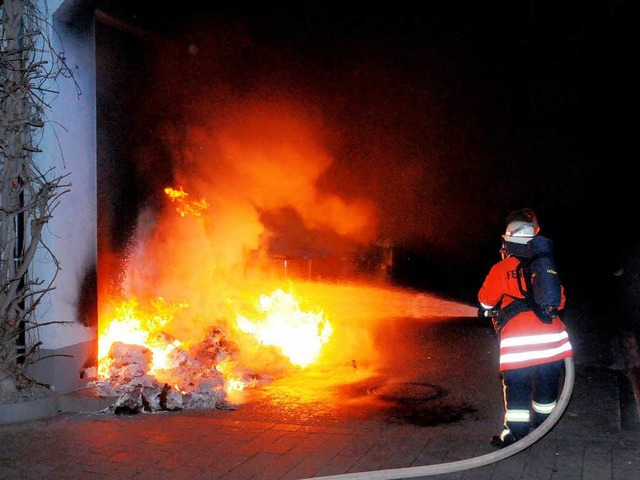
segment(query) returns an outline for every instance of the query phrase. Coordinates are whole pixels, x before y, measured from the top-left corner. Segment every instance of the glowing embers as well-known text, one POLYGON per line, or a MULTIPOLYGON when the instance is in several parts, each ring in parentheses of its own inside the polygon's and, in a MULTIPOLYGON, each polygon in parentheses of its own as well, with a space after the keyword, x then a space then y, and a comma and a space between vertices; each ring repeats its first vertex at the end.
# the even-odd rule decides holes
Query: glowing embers
POLYGON ((300 309, 298 302, 294 295, 277 289, 270 296, 264 295, 260 296, 258 307, 258 313, 262 318, 251 320, 242 315, 238 315, 237 322, 240 330, 251 334, 263 345, 276 346, 293 364, 303 367, 307 366, 319 358, 323 344, 328 341, 333 331, 331 324, 324 318, 322 312, 305 312, 300 309))

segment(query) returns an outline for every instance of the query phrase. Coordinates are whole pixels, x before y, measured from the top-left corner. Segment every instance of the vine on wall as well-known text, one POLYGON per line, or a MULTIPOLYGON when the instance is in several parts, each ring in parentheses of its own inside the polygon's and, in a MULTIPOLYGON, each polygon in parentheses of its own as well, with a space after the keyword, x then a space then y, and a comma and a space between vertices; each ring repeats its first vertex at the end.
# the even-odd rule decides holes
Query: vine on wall
POLYGON ((32 382, 25 373, 25 367, 35 360, 41 342, 38 336, 38 327, 43 325, 36 317, 36 307, 53 288, 60 266, 54 253, 44 241, 43 232, 65 193, 72 187, 66 180, 67 175, 58 175, 53 166, 43 170, 38 165, 40 146, 44 130, 48 127, 47 114, 58 92, 56 83, 63 78, 76 82, 63 54, 52 47, 51 37, 54 31, 49 21, 46 0, 0 0, 0 280, 0 394, 15 392, 32 382), (53 267, 46 278, 35 275, 32 264, 37 255, 44 254, 53 267))

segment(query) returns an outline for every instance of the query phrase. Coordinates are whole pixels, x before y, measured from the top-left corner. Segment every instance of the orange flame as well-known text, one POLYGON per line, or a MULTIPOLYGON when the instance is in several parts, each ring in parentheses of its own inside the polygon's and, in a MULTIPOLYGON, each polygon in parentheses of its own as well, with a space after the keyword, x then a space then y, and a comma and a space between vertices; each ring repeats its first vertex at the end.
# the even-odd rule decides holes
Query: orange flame
POLYGON ((138 303, 134 298, 122 303, 116 307, 116 315, 99 336, 98 347, 99 376, 103 378, 109 377, 109 367, 112 361, 109 355, 112 345, 117 342, 133 345, 139 345, 147 347, 153 354, 153 361, 150 373, 167 367, 167 357, 171 351, 180 346, 181 342, 177 339, 166 343, 151 340, 151 334, 161 331, 161 328, 172 320, 177 310, 187 307, 187 304, 170 305, 161 298, 152 303, 159 313, 155 315, 145 315, 138 311, 138 303))
MULTIPOLYGON (((301 310, 297 300, 293 294, 277 289, 270 295, 261 295, 256 307, 262 316, 261 320, 252 321, 241 315, 237 315, 237 325, 242 332, 251 334, 253 339, 261 345, 275 346, 292 364, 305 367, 319 358, 323 344, 327 342, 333 331, 331 324, 324 318, 322 312, 306 312, 301 310)), ((173 377, 162 378, 171 366, 169 360, 171 354, 175 349, 183 346, 179 340, 163 334, 163 330, 174 318, 178 310, 188 307, 186 303, 172 305, 159 297, 152 305, 157 310, 156 314, 143 313, 135 299, 124 301, 116 307, 114 316, 99 337, 98 353, 100 378, 111 378, 110 369, 114 360, 110 355, 113 344, 119 342, 124 344, 144 346, 152 352, 151 365, 147 373, 155 376, 161 381, 170 381, 178 391, 183 391, 173 377)), ((252 384, 250 378, 243 378, 242 373, 243 368, 227 357, 219 361, 214 367, 223 376, 225 384, 224 389, 227 395, 236 395, 252 384)))
POLYGON ((323 313, 304 312, 300 309, 297 299, 291 294, 277 288, 270 296, 264 295, 260 296, 258 309, 264 318, 253 321, 239 314, 237 320, 238 327, 244 332, 252 334, 261 344, 278 347, 282 352, 293 364, 303 367, 307 366, 319 358, 323 343, 327 342, 333 331, 331 324, 323 317, 323 313))
POLYGON ((249 384, 244 380, 235 375, 236 366, 228 359, 226 359, 216 365, 216 370, 220 372, 225 378, 225 390, 228 395, 231 395, 235 393, 242 392, 249 384))
POLYGON ((200 216, 202 212, 209 207, 208 202, 203 198, 198 201, 187 202, 186 198, 190 195, 184 191, 182 187, 175 189, 167 186, 164 190, 165 194, 170 198, 172 202, 177 202, 178 206, 175 208, 182 217, 189 215, 200 216))

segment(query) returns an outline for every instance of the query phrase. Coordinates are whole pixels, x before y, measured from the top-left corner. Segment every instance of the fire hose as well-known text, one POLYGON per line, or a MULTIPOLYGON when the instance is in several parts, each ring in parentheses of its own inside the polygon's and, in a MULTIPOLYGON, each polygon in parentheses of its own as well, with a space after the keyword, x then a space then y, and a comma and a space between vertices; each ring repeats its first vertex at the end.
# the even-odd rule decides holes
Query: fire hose
POLYGON ((509 446, 491 453, 463 460, 444 463, 395 469, 391 469, 333 475, 303 479, 304 480, 394 480, 444 474, 463 471, 484 466, 495 463, 520 452, 531 446, 549 432, 562 416, 567 408, 573 390, 575 374, 573 357, 565 358, 565 375, 563 387, 556 406, 544 422, 528 435, 509 446))

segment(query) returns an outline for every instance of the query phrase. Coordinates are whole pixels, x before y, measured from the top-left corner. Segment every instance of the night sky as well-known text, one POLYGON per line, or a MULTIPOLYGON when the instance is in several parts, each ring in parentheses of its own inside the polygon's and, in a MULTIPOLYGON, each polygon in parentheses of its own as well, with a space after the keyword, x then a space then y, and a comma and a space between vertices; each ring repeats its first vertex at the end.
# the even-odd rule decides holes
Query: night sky
MULTIPOLYGON (((605 291, 625 249, 633 245, 634 183, 631 177, 630 110, 631 101, 630 8, 625 1, 552 2, 544 0, 483 2, 453 0, 448 2, 393 2, 375 6, 367 2, 237 2, 223 6, 218 2, 189 2, 190 6, 153 13, 152 2, 103 2, 101 10, 133 27, 142 29, 140 34, 121 33, 140 49, 110 62, 135 62, 139 76, 128 71, 126 85, 136 85, 135 94, 123 92, 136 108, 123 107, 137 124, 136 151, 144 151, 161 171, 164 155, 157 139, 170 123, 176 131, 187 121, 216 110, 225 96, 240 99, 290 99, 323 120, 323 141, 335 162, 320 180, 323 187, 347 197, 367 196, 375 202, 381 215, 377 238, 391 238, 422 272, 425 287, 439 286, 460 297, 473 298, 491 264, 496 261, 507 214, 524 206, 536 209, 544 233, 553 239, 568 293, 582 300, 605 291)), ((98 36, 99 50, 108 51, 113 45, 98 36)), ((163 183, 171 173, 163 173, 157 181, 163 183)))

